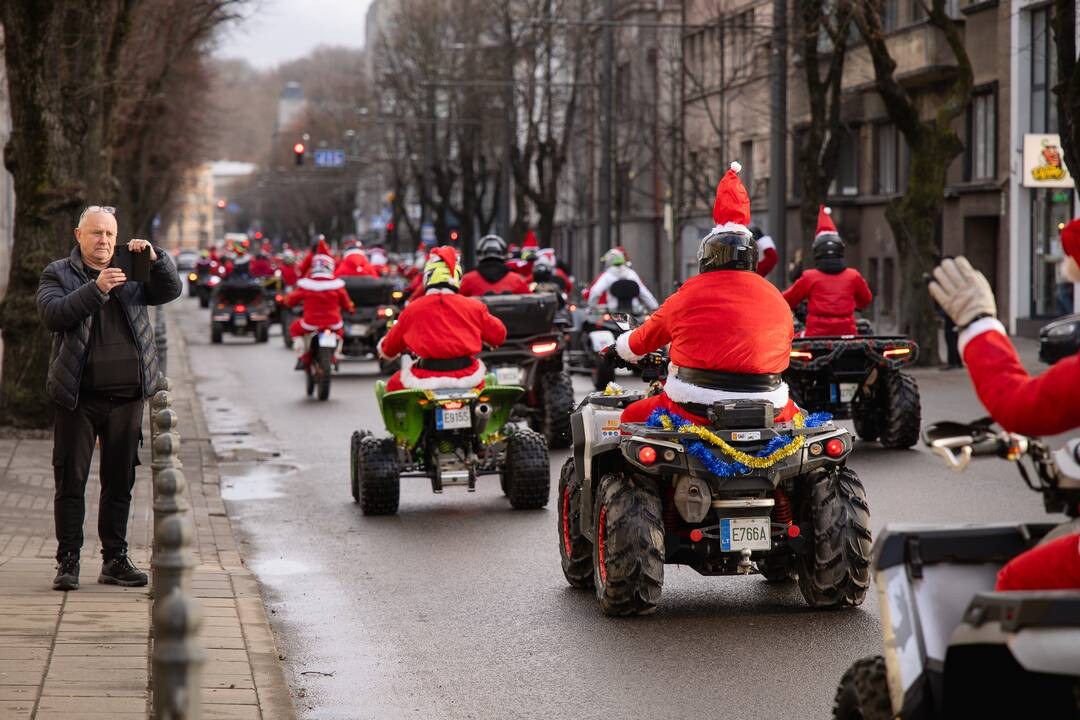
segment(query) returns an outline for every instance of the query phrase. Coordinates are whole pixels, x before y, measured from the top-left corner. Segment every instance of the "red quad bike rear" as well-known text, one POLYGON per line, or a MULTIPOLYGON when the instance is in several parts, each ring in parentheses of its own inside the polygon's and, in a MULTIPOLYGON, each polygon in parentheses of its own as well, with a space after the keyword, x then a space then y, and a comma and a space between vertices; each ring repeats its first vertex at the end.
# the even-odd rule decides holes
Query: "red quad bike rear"
POLYGON ((809 412, 828 412, 838 419, 853 419, 857 436, 866 441, 878 441, 886 448, 910 448, 918 441, 921 418, 920 395, 915 379, 901 370, 918 358, 918 344, 902 336, 838 336, 793 339, 789 369, 782 374, 799 406, 809 412))
POLYGON ((966 467, 972 455, 994 455, 1015 462, 1027 486, 1042 494, 1047 512, 1064 513, 1072 520, 1061 525, 1045 523, 962 524, 939 526, 890 524, 878 537, 874 548, 873 569, 880 602, 884 654, 857 660, 843 676, 834 700, 834 720, 883 720, 901 717, 923 720, 954 718, 1080 718, 1080 590, 994 592, 997 573, 1006 562, 1042 543, 1080 531, 1080 439, 1055 452, 1036 439, 994 431, 987 420, 971 424, 937 423, 926 430, 926 442, 956 470, 966 467), (1024 465, 1030 460, 1033 475, 1024 465))
POLYGON ((593 393, 580 404, 572 417, 573 451, 560 473, 558 534, 563 573, 573 587, 594 588, 602 611, 609 615, 646 614, 656 609, 661 597, 665 564, 688 565, 704 575, 760 574, 771 584, 797 580, 803 596, 811 607, 832 608, 860 605, 868 588, 871 544, 869 513, 863 485, 846 463, 853 444, 849 432, 828 422, 774 424, 775 409, 767 401, 743 401, 712 405, 710 427, 697 429, 657 426, 658 413, 647 424, 619 423, 622 409, 643 396, 639 393, 612 394, 593 393), (736 452, 762 459, 765 468, 735 464, 736 452))

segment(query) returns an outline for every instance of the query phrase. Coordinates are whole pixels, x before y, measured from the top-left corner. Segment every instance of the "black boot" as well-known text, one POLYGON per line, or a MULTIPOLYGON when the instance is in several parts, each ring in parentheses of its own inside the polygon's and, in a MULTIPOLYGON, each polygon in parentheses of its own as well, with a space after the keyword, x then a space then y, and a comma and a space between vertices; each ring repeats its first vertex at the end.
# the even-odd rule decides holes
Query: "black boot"
POLYGON ((61 591, 71 591, 79 589, 79 582, 80 562, 78 553, 69 553, 58 559, 58 569, 53 584, 53 589, 61 591))
POLYGON ((99 584, 113 584, 128 587, 139 587, 148 585, 148 576, 133 565, 128 556, 124 554, 105 561, 98 579, 99 584))

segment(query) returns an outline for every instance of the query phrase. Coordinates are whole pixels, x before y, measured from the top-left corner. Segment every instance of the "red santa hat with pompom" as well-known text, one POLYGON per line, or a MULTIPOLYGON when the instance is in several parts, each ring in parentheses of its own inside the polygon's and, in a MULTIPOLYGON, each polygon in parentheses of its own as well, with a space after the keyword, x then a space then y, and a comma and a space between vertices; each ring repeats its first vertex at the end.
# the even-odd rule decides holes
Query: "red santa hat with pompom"
POLYGON ((716 224, 710 234, 733 233, 738 233, 752 236, 748 228, 750 221, 750 201, 746 190, 738 175, 742 168, 740 163, 736 161, 731 163, 729 169, 718 184, 713 211, 713 219, 716 224))
POLYGON ((815 237, 827 234, 839 235, 838 231, 831 218, 831 208, 820 204, 818 222, 815 237))
POLYGON ((522 246, 522 250, 527 248, 535 250, 539 248, 538 240, 535 234, 532 230, 528 230, 525 237, 522 246))
POLYGON ((1063 249, 1067 255, 1080 265, 1080 219, 1074 219, 1063 227, 1060 234, 1063 249))

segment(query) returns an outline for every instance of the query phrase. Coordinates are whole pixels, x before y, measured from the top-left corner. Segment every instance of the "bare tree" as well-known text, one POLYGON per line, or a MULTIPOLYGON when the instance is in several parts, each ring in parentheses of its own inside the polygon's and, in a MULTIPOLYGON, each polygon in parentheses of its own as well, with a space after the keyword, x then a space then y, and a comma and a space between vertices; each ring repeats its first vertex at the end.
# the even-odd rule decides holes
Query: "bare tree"
POLYGON ((917 101, 895 76, 896 64, 889 51, 882 22, 880 0, 858 0, 855 18, 871 56, 878 90, 889 116, 905 139, 910 152, 909 180, 903 194, 887 203, 885 215, 896 241, 901 278, 901 300, 903 329, 920 344, 922 362, 933 362, 937 357, 937 325, 931 300, 925 288, 925 279, 933 268, 939 253, 935 230, 942 214, 947 168, 962 152, 965 147, 953 125, 967 110, 972 95, 973 69, 958 25, 946 14, 946 0, 933 0, 925 9, 930 25, 943 34, 955 62, 955 77, 943 88, 937 111, 928 120, 921 117, 917 101))
POLYGON ((1062 147, 1065 157, 1066 164, 1073 176, 1080 171, 1080 65, 1077 60, 1076 23, 1076 4, 1065 0, 1053 0, 1051 24, 1057 53, 1057 84, 1054 89, 1056 95, 1058 120, 1060 125, 1062 147))

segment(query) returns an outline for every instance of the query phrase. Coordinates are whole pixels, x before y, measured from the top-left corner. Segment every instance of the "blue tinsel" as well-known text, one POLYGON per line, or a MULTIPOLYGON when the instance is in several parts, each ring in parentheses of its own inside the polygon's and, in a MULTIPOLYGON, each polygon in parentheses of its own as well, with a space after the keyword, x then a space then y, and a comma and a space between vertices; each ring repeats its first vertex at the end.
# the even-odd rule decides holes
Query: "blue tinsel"
MULTIPOLYGON (((701 461, 717 477, 728 477, 747 474, 750 469, 741 463, 733 461, 726 461, 716 456, 703 441, 682 441, 689 454, 701 461)), ((660 417, 667 415, 676 429, 688 422, 685 418, 678 414, 662 408, 658 408, 650 414, 646 424, 650 427, 664 427, 660 417)), ((770 440, 765 448, 756 453, 755 457, 765 457, 794 441, 794 435, 778 435, 770 440)), ((805 427, 818 427, 830 421, 832 417, 830 413, 820 412, 807 415, 804 422, 805 427)))

